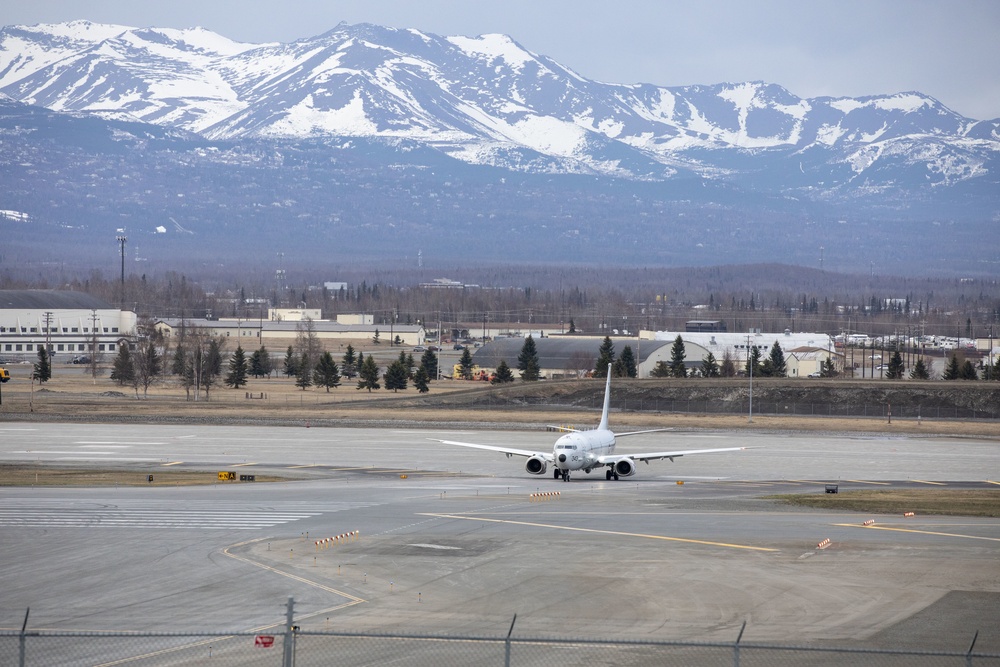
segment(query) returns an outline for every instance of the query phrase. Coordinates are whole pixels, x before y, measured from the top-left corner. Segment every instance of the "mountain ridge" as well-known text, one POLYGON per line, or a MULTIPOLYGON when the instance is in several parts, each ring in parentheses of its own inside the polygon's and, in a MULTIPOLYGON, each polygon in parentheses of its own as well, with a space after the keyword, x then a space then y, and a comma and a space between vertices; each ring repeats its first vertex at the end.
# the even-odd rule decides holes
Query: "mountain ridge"
POLYGON ((998 272, 989 239, 1000 220, 1000 120, 975 121, 916 91, 856 98, 800 98, 779 85, 762 81, 673 87, 595 82, 503 35, 443 37, 411 29, 346 24, 290 43, 242 44, 202 29, 157 29, 81 22, 0 28, 0 168, 6 176, 0 209, 17 213, 0 221, 9 256, 65 261, 57 247, 97 248, 121 227, 144 237, 144 253, 210 260, 218 243, 257 259, 302 230, 317 239, 299 252, 317 262, 345 235, 353 235, 350 258, 404 257, 417 250, 471 260, 496 255, 532 261, 606 261, 610 255, 661 265, 764 261, 814 262, 820 252, 841 268, 865 269, 876 262, 901 266, 901 271, 998 272))
POLYGON ((645 179, 669 179, 681 169, 712 179, 731 173, 724 160, 708 158, 730 151, 782 152, 819 150, 834 167, 822 174, 824 183, 842 167, 848 166, 847 185, 882 160, 924 164, 933 184, 978 177, 1000 153, 1000 121, 978 121, 960 116, 933 98, 914 91, 858 98, 831 97, 799 98, 779 85, 761 81, 673 87, 645 83, 622 84, 591 81, 547 57, 534 54, 506 35, 441 36, 412 29, 343 23, 319 35, 288 43, 242 44, 203 29, 165 29, 79 23, 5 27, 0 32, 0 90, 18 100, 56 110, 127 114, 141 121, 190 130, 211 139, 297 139, 338 136, 397 137, 422 141, 461 161, 517 169, 518 159, 505 160, 504 152, 527 150, 549 157, 551 170, 645 179), (46 52, 47 58, 18 57, 16 46, 24 53, 46 52))

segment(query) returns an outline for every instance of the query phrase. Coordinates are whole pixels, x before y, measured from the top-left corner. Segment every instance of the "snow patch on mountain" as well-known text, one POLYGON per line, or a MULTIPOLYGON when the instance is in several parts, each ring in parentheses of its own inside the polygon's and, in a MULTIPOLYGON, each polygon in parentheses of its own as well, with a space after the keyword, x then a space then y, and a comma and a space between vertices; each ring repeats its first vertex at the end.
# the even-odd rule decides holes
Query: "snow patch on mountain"
POLYGON ((475 38, 456 36, 447 37, 447 41, 453 44, 467 54, 475 57, 484 56, 491 60, 499 59, 508 65, 516 69, 536 60, 535 56, 522 48, 508 36, 500 34, 486 34, 475 38))

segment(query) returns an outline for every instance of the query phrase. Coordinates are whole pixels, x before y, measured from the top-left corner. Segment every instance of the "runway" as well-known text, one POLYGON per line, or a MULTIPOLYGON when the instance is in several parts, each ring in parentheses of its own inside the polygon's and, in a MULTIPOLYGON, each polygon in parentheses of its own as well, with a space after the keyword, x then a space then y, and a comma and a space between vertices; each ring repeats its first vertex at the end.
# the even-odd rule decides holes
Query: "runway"
MULTIPOLYGON (((523 460, 430 442, 437 437, 549 450, 556 435, 540 432, 35 424, 0 424, 0 462, 102 467, 142 475, 178 469, 286 474, 302 479, 283 483, 221 483, 190 487, 0 488, 0 627, 18 628, 28 606, 35 630, 244 631, 280 623, 287 597, 293 596, 302 628, 441 633, 501 633, 517 613, 519 633, 552 635, 712 641, 731 640, 747 620, 746 640, 885 645, 904 635, 928 648, 963 648, 981 615, 1000 599, 1000 520, 953 517, 870 516, 793 508, 760 498, 778 492, 821 492, 828 481, 850 488, 990 486, 1000 478, 1000 441, 979 439, 675 432, 620 439, 618 451, 748 446, 748 451, 693 456, 639 466, 636 476, 616 482, 580 473, 567 483, 523 472, 523 460), (947 595, 970 593, 986 600, 964 613, 932 613, 947 595), (354 531, 361 537, 317 545, 316 541, 354 531)), ((997 626, 981 622, 977 650, 1000 650, 997 626)))

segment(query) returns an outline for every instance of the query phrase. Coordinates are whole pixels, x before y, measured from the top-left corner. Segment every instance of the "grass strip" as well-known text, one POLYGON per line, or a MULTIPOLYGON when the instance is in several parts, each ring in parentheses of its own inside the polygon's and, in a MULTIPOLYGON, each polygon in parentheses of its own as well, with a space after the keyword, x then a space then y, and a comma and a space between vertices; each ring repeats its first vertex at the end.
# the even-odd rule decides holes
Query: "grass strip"
POLYGON ((842 491, 836 494, 819 493, 805 494, 785 494, 765 497, 790 504, 826 509, 846 510, 876 514, 900 514, 911 511, 919 515, 936 515, 1000 517, 1000 489, 963 489, 959 490, 941 489, 893 489, 889 490, 870 490, 842 491))
MULTIPOLYGON (((239 478, 233 481, 220 481, 216 472, 160 469, 152 470, 136 470, 114 469, 100 470, 76 468, 69 468, 11 465, 0 465, 0 487, 8 486, 70 486, 93 487, 122 486, 185 486, 219 484, 240 484, 239 478), (153 482, 148 481, 149 474, 153 474, 153 482)), ((265 482, 286 481, 288 479, 272 475, 263 475, 247 473, 255 475, 255 482, 265 482)))

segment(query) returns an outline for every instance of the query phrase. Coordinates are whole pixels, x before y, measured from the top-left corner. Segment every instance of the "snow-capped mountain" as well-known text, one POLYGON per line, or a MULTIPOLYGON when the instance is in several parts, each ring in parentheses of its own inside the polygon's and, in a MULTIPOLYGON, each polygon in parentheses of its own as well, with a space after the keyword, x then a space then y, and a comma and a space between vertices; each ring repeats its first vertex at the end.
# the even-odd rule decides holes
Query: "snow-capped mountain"
POLYGON ((965 119, 929 96, 914 92, 859 98, 800 98, 778 85, 752 82, 680 87, 594 82, 502 35, 448 37, 368 25, 340 25, 327 33, 285 44, 241 44, 202 29, 179 30, 75 23, 0 28, 0 211, 0 266, 15 260, 91 265, 118 246, 108 243, 123 227, 149 260, 174 269, 178 263, 230 261, 241 267, 268 265, 277 248, 307 263, 400 261, 422 248, 425 259, 612 262, 617 258, 654 265, 788 262, 814 266, 818 251, 829 267, 867 271, 876 265, 905 273, 998 274, 994 236, 1000 217, 1000 122, 965 119))
POLYGON ((755 82, 680 87, 611 84, 588 80, 549 58, 529 52, 507 36, 449 37, 370 25, 340 25, 324 34, 285 44, 241 44, 202 29, 178 30, 81 23, 7 27, 0 30, 0 91, 17 100, 55 110, 94 113, 192 131, 213 140, 379 137, 418 141, 465 162, 525 170, 598 174, 657 181, 686 174, 711 179, 734 180, 785 193, 810 196, 860 188, 865 192, 950 185, 980 178, 995 184, 1000 150, 1000 120, 977 122, 958 115, 933 98, 914 92, 862 98, 800 98, 778 85, 755 82))

